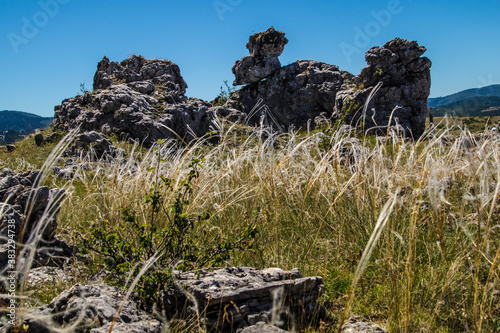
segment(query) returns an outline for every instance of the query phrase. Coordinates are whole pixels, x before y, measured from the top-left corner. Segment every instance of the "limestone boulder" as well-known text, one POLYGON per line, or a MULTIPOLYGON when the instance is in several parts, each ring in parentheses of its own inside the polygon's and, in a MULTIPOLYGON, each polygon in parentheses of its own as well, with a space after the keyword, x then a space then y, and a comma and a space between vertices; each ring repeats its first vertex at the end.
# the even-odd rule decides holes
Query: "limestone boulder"
POLYGON ((233 332, 240 328, 260 322, 269 322, 276 326, 288 327, 293 323, 305 323, 322 315, 324 310, 315 302, 325 289, 321 277, 303 277, 297 269, 286 271, 276 268, 271 268, 260 270, 247 267, 233 267, 222 269, 181 273, 177 274, 176 284, 177 288, 183 288, 197 300, 191 309, 192 313, 206 313, 205 323, 221 332, 233 332))
POLYGON ((232 70, 236 78, 232 85, 242 85, 250 83, 258 82, 263 79, 266 78, 278 70, 281 66, 279 59, 277 57, 267 58, 256 58, 251 56, 247 56, 236 62, 232 70))
POLYGON ((95 131, 110 135, 117 135, 121 138, 126 139, 131 138, 149 146, 155 143, 158 139, 177 138, 184 140, 189 140, 196 136, 202 136, 209 131, 214 115, 208 106, 203 105, 197 106, 186 101, 181 103, 170 103, 170 100, 160 93, 148 95, 135 90, 125 84, 112 85, 109 89, 100 90, 64 100, 61 106, 55 108, 55 115, 52 127, 56 130, 68 130, 79 127, 81 131, 95 131))
POLYGON ((65 190, 38 185, 38 180, 41 175, 41 171, 29 171, 15 175, 11 170, 4 170, 0 176, 0 199, 4 206, 0 218, 0 265, 0 270, 8 266, 8 244, 14 241, 17 245, 21 257, 29 255, 28 254, 36 244, 35 262, 30 263, 34 266, 53 264, 71 255, 72 251, 66 243, 55 238, 57 227, 57 215, 60 209, 60 205, 65 195, 65 190))
POLYGON ((274 29, 274 27, 270 27, 268 30, 254 34, 249 37, 249 42, 245 45, 249 51, 250 56, 245 57, 235 63, 232 70, 236 78, 232 85, 241 85, 258 82, 268 77, 281 67, 278 57, 283 52, 284 46, 289 42, 285 37, 285 33, 274 29))
POLYGON ((315 118, 320 116, 331 117, 335 104, 335 96, 342 88, 346 81, 352 79, 353 75, 345 71, 341 71, 338 66, 310 60, 299 60, 287 66, 282 67, 266 79, 243 87, 232 94, 225 107, 238 110, 248 115, 248 124, 259 124, 261 117, 265 117, 269 124, 282 129, 287 129, 291 126, 297 127, 305 127, 310 120, 313 124, 315 118))
POLYGON ((73 325, 77 328, 79 332, 88 331, 95 333, 108 332, 112 323, 117 319, 112 332, 140 332, 157 333, 161 332, 162 327, 161 323, 153 318, 150 310, 143 307, 137 295, 133 294, 126 299, 127 291, 103 284, 89 285, 76 284, 56 297, 47 305, 31 310, 27 321, 28 327, 27 333, 45 333, 52 332, 51 328, 62 327, 69 327, 73 325))
POLYGON ((94 90, 107 89, 114 85, 124 83, 142 93, 150 94, 157 89, 167 96, 172 102, 181 102, 186 100, 185 93, 187 85, 180 73, 179 67, 174 63, 167 59, 162 60, 158 59, 148 60, 141 56, 134 55, 118 63, 118 62, 110 62, 108 58, 104 57, 97 65, 97 70, 94 76, 94 90))
POLYGON ((429 95, 431 82, 430 73, 431 61, 425 57, 421 57, 427 49, 416 42, 396 38, 379 47, 374 47, 367 51, 365 57, 368 65, 361 70, 360 74, 344 85, 345 89, 337 94, 335 105, 335 114, 353 125, 361 125, 365 131, 372 131, 378 133, 385 133, 390 125, 406 136, 417 138, 421 136, 425 128, 425 120, 427 112, 427 99, 429 95))
POLYGON ((249 37, 249 41, 246 45, 246 47, 249 51, 252 57, 277 57, 281 55, 284 49, 284 47, 288 42, 285 36, 284 32, 276 30, 272 25, 270 28, 263 32, 256 33, 249 37))

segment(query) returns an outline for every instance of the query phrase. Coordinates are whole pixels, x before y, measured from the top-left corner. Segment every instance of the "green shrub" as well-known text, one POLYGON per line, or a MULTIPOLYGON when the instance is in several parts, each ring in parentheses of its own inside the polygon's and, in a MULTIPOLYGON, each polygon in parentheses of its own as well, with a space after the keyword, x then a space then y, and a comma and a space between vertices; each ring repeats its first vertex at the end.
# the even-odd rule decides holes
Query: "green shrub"
MULTIPOLYGON (((156 181, 144 200, 149 210, 146 219, 141 218, 140 214, 124 206, 121 211, 121 223, 113 225, 107 220, 98 220, 88 229, 84 231, 82 243, 84 249, 97 253, 101 265, 112 273, 112 277, 120 284, 124 284, 131 278, 136 278, 146 262, 152 258, 156 258, 153 263, 141 277, 137 286, 137 292, 148 301, 153 302, 163 288, 172 286, 173 282, 171 271, 197 269, 220 264, 229 258, 232 250, 239 249, 249 249, 254 247, 254 240, 258 230, 255 226, 247 227, 238 239, 222 238, 217 235, 210 235, 205 226, 209 223, 210 215, 207 211, 196 217, 188 215, 185 210, 193 193, 192 183, 199 177, 203 159, 193 159, 189 165, 189 173, 179 185, 175 188, 173 180, 160 175, 157 168, 151 168, 148 172, 156 172, 156 181), (213 240, 204 247, 197 244, 207 244, 203 239, 209 238, 213 240)), ((163 162, 158 156, 158 164, 163 162)))
POLYGON ((221 91, 219 94, 214 100, 213 102, 215 106, 221 106, 225 104, 231 95, 235 90, 233 87, 230 87, 227 80, 224 80, 224 82, 226 89, 224 89, 221 85, 220 89, 221 91))

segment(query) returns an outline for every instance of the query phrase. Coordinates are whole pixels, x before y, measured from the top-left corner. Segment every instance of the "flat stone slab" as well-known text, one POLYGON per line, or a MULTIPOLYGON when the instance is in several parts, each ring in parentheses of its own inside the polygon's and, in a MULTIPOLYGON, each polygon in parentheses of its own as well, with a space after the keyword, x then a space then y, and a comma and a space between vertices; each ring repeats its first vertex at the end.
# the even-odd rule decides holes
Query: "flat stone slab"
POLYGON ((342 327, 342 333, 387 333, 389 332, 376 324, 366 321, 362 318, 358 317, 351 317, 342 327))
POLYGON ((209 271, 200 271, 181 273, 176 273, 177 279, 176 284, 178 288, 182 288, 196 299, 196 306, 191 311, 202 313, 206 313, 206 323, 220 331, 226 332, 233 332, 238 329, 261 322, 268 322, 279 321, 284 328, 291 322, 307 322, 320 313, 322 308, 316 304, 316 300, 322 293, 324 289, 322 277, 303 277, 297 268, 287 272, 278 268, 271 268, 260 270, 248 267, 233 267, 209 271))

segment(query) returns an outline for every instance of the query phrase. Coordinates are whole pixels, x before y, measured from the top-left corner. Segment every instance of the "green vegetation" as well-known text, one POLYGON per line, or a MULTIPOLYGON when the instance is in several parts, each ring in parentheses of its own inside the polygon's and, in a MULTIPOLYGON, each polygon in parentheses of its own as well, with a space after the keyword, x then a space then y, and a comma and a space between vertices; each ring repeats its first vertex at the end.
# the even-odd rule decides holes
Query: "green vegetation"
POLYGON ((210 217, 208 211, 196 217, 187 215, 184 208, 189 206, 189 199, 193 194, 192 183, 198 178, 202 160, 195 159, 190 162, 188 175, 175 188, 174 181, 159 174, 161 160, 158 156, 158 166, 147 171, 155 173, 155 180, 144 200, 146 207, 141 207, 141 212, 128 207, 121 208, 121 221, 111 224, 108 219, 96 221, 89 229, 82 232, 82 249, 86 254, 89 249, 97 254, 99 264, 112 273, 109 281, 121 287, 131 278, 138 278, 137 292, 152 304, 166 287, 172 287, 171 269, 192 270, 220 264, 230 258, 230 253, 236 249, 251 249, 257 230, 256 226, 248 226, 239 239, 235 240, 220 237, 210 231, 206 224, 210 217), (210 246, 202 248, 197 247, 202 236, 205 241, 210 238, 210 246))
MULTIPOLYGON (((353 146, 351 134, 335 128, 328 131, 328 144, 318 145, 326 137, 322 131, 314 132, 302 138, 293 133, 262 135, 257 129, 250 134, 241 126, 221 122, 218 145, 209 145, 204 138, 181 149, 173 142, 165 142, 156 149, 135 151, 133 146, 128 146, 129 165, 135 165, 132 173, 121 162, 111 163, 97 162, 66 186, 70 193, 58 216, 60 235, 73 245, 84 236, 103 254, 91 251, 73 264, 93 273, 106 266, 125 288, 134 284, 121 282, 127 271, 140 280, 135 263, 148 261, 152 268, 137 285, 137 292, 156 283, 148 284, 153 274, 178 263, 166 259, 148 260, 168 251, 186 249, 188 253, 209 253, 237 247, 238 240, 247 239, 253 248, 221 257, 215 262, 220 266, 243 265, 259 268, 278 267, 289 270, 298 267, 304 276, 323 276, 326 290, 320 301, 327 310, 327 318, 317 326, 300 328, 302 332, 335 332, 344 315, 356 314, 376 322, 394 332, 497 332, 500 325, 500 269, 500 149, 495 137, 469 149, 464 148, 464 142, 473 140, 470 132, 450 123, 435 129, 430 139, 413 142, 390 134, 383 141, 372 137, 361 137, 360 149, 349 150, 353 158, 346 158, 346 147, 353 146), (163 238, 167 233, 173 241, 189 247, 178 247, 163 238), (123 259, 111 251, 123 249, 123 259), (453 133, 457 141, 449 143, 446 139, 453 133), (169 230, 171 225, 177 225, 180 232, 169 230), (254 226, 258 226, 259 234, 255 237, 254 226)), ((13 167, 20 171, 37 166, 48 151, 35 147, 32 138, 19 144, 26 155, 0 154, 0 167, 13 167)), ((200 266, 190 255, 177 255, 186 268, 200 266)), ((91 277, 79 274, 75 282, 86 283, 91 277)))
POLYGON ((216 106, 221 106, 225 104, 235 90, 235 88, 234 87, 230 87, 227 80, 224 80, 225 89, 221 85, 220 89, 221 91, 217 97, 216 97, 212 103, 216 106))

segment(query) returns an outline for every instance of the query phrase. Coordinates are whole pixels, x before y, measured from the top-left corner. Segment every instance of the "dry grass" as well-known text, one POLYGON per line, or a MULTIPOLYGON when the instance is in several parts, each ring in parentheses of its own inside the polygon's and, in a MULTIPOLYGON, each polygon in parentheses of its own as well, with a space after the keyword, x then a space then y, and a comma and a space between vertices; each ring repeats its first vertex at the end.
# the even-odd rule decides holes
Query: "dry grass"
MULTIPOLYGON (((394 332, 488 332, 500 329, 499 272, 500 247, 499 240, 500 147, 498 139, 492 137, 470 148, 471 134, 452 125, 438 128, 429 139, 415 142, 402 139, 393 134, 383 140, 363 136, 359 149, 352 149, 351 159, 346 163, 346 148, 352 145, 350 132, 338 128, 329 138, 331 148, 325 152, 317 146, 326 139, 322 133, 314 133, 302 138, 295 133, 278 135, 265 132, 262 128, 242 139, 240 126, 220 123, 221 140, 217 146, 201 140, 182 150, 170 143, 159 147, 163 162, 157 165, 157 151, 142 152, 139 163, 130 158, 127 163, 94 163, 91 171, 81 172, 81 178, 72 182, 73 191, 59 214, 61 233, 69 240, 75 242, 83 229, 96 220, 107 220, 112 226, 121 223, 120 210, 124 207, 131 208, 147 220, 148 205, 143 201, 154 182, 154 173, 147 171, 154 167, 178 185, 184 179, 191 159, 205 157, 204 167, 195 183, 187 213, 194 216, 208 210, 212 215, 207 228, 222 235, 239 235, 245 227, 256 224, 261 232, 258 236, 259 250, 234 253, 226 265, 245 265, 260 268, 273 266, 285 269, 299 268, 304 275, 318 275, 323 277, 327 290, 321 300, 330 314, 320 328, 304 328, 308 331, 336 331, 343 313, 360 315, 380 323, 394 332), (442 140, 452 132, 458 134, 453 142, 442 140)), ((99 268, 95 260, 87 263, 91 270, 99 268)))

